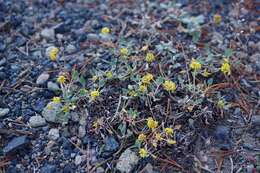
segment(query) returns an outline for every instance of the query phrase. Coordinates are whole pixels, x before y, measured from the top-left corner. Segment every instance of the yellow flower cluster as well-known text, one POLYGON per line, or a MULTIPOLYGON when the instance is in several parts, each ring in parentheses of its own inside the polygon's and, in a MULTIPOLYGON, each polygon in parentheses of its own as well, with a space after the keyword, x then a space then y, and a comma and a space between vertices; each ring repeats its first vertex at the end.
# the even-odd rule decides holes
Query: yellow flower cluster
POLYGON ((57 55, 59 51, 60 50, 56 47, 52 47, 54 48, 51 48, 49 52, 49 56, 52 61, 55 61, 57 59, 57 55))
POLYGON ((57 104, 61 102, 61 98, 59 97, 53 97, 52 102, 57 103, 57 104))
POLYGON ((217 14, 215 14, 213 18, 214 18, 214 23, 216 24, 220 24, 222 20, 222 19, 221 15, 217 14))
POLYGON ((150 116, 147 120, 147 124, 148 128, 153 129, 155 129, 158 125, 158 121, 155 120, 151 117, 150 116))
POLYGON ((167 142, 169 145, 173 145, 177 143, 176 140, 168 139, 167 142))
POLYGON ((105 74, 108 79, 111 79, 113 76, 113 72, 111 71, 107 71, 109 72, 105 72, 107 73, 105 74))
POLYGON ((165 128, 164 131, 167 135, 173 135, 173 129, 168 127, 169 128, 165 128))
POLYGON ((173 82, 169 80, 166 80, 163 84, 164 89, 167 91, 172 92, 176 90, 176 84, 173 82))
POLYGON ((104 27, 101 29, 101 33, 105 35, 109 34, 110 33, 110 29, 108 27, 104 27))
POLYGON ((140 157, 143 158, 150 156, 149 155, 148 151, 146 149, 142 148, 140 148, 139 153, 140 157))
POLYGON ((154 54, 149 52, 148 54, 147 52, 146 58, 145 58, 148 63, 150 63, 154 61, 155 59, 155 58, 154 54))
POLYGON ((220 69, 222 73, 226 75, 230 75, 231 73, 231 67, 227 59, 224 59, 224 63, 223 61, 222 65, 220 69))
POLYGON ((196 71, 200 70, 202 66, 201 63, 194 59, 193 58, 189 66, 190 68, 191 69, 195 71, 196 71))
POLYGON ((142 84, 140 85, 139 86, 139 91, 143 93, 147 92, 147 86, 143 84, 142 84))
POLYGON ((123 56, 127 56, 128 54, 128 49, 124 47, 125 48, 121 48, 120 51, 120 55, 123 56))
POLYGON ((95 100, 97 96, 98 97, 100 94, 101 93, 97 90, 94 90, 90 92, 90 96, 91 100, 95 100))
POLYGON ((61 84, 64 84, 66 81, 66 77, 64 75, 60 75, 57 79, 57 82, 61 84))
POLYGON ((149 73, 148 73, 142 77, 142 83, 145 84, 150 84, 151 80, 153 80, 153 75, 149 73))
POLYGON ((138 141, 142 142, 146 140, 146 135, 142 133, 140 135, 139 133, 138 140, 138 141))

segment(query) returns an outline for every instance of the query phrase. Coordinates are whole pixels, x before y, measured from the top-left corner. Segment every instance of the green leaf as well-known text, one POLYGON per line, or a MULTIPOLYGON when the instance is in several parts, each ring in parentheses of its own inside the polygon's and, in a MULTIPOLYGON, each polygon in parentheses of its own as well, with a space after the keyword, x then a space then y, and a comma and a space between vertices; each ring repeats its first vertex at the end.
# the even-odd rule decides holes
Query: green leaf
POLYGON ((120 124, 118 128, 120 131, 120 132, 122 135, 123 137, 126 133, 126 125, 127 124, 124 123, 120 124))
POLYGON ((210 85, 214 84, 213 83, 213 78, 211 78, 207 80, 207 84, 210 85))
POLYGON ((78 71, 74 70, 72 72, 72 80, 77 81, 79 79, 79 75, 78 71))
POLYGON ((229 48, 227 48, 224 53, 224 56, 228 58, 232 56, 233 54, 233 50, 229 48))

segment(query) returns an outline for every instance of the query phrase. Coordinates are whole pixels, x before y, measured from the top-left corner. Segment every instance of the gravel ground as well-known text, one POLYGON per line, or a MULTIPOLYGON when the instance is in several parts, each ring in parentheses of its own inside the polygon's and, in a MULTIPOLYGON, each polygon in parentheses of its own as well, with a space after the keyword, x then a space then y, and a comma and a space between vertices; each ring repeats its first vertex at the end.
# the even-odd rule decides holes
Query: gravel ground
MULTIPOLYGON (((108 1, 78 0, 67 1, 61 0, 39 0, 35 1, 23 0, 0 0, 0 140, 0 173, 48 173, 119 172, 145 172, 149 173, 164 172, 240 172, 253 173, 260 172, 260 114, 259 110, 260 100, 260 53, 259 17, 257 17, 257 6, 251 1, 180 1, 176 4, 165 0, 148 1, 112 0, 108 1), (134 52, 143 48, 147 43, 151 44, 151 49, 158 52, 157 56, 173 57, 175 54, 177 58, 174 65, 162 59, 164 69, 169 68, 168 74, 172 74, 185 68, 185 60, 190 61, 192 57, 210 56, 205 48, 209 46, 212 53, 229 55, 228 48, 232 48, 232 76, 229 81, 234 85, 217 88, 226 101, 230 103, 230 108, 223 110, 216 109, 210 102, 202 102, 193 109, 206 113, 191 116, 191 112, 181 110, 178 104, 173 102, 171 106, 173 112, 168 119, 168 124, 174 120, 179 126, 175 126, 177 147, 161 146, 153 154, 160 153, 158 158, 149 157, 144 159, 140 158, 136 149, 131 148, 134 144, 133 139, 126 138, 127 132, 120 136, 119 120, 110 117, 118 113, 120 89, 128 86, 125 82, 112 81, 102 94, 102 98, 95 103, 80 102, 75 110, 69 112, 67 123, 58 123, 55 110, 61 109, 61 104, 50 103, 53 97, 62 95, 62 87, 57 81, 57 77, 61 74, 69 74, 75 69, 80 69, 86 78, 91 75, 93 70, 106 71, 111 68, 110 62, 118 55, 112 49, 118 50, 123 45, 131 45, 134 52), (51 61, 48 56, 48 48, 54 46, 60 49, 58 61, 51 61), (189 34, 195 27, 196 22, 200 24, 201 36, 197 39, 196 35, 189 34), (93 125, 97 119, 104 121, 104 129, 94 130, 93 125), (214 14, 219 14, 223 17, 221 23, 216 26, 212 21, 214 14), (99 31, 104 27, 110 27, 111 33, 110 37, 103 36, 99 31), (191 16, 185 19, 175 18, 184 12, 191 16), (159 53, 162 48, 166 54, 159 53), (177 111, 182 116, 175 115, 177 111), (48 105, 54 108, 49 110, 48 105)), ((154 108, 152 112, 161 116, 165 116, 162 112, 168 103, 167 98, 153 102, 154 108)), ((139 109, 142 117, 147 109, 141 101, 134 100, 128 104, 139 109)), ((225 79, 222 75, 215 74, 213 84, 222 83, 225 79)), ((178 90, 179 94, 174 98, 181 98, 185 94, 178 90)), ((151 71, 156 72, 157 65, 154 64, 151 71)), ((212 95, 215 91, 209 90, 212 95)), ((220 61, 214 58, 214 62, 220 61)))

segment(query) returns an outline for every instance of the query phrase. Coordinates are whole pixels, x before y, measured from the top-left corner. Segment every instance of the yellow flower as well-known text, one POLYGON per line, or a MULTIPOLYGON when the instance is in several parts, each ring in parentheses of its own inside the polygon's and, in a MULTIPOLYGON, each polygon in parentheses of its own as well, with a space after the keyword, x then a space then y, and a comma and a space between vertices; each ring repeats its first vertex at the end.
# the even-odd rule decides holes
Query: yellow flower
POLYGON ((207 69, 205 69, 202 74, 204 77, 207 77, 212 74, 208 72, 207 69))
POLYGON ((177 143, 176 140, 169 139, 168 141, 167 139, 167 143, 170 145, 176 144, 177 143))
POLYGON ((130 90, 128 94, 132 97, 136 97, 137 95, 137 93, 133 90, 131 90, 131 92, 130 90))
POLYGON ((191 69, 195 71, 200 70, 202 66, 201 63, 194 59, 193 58, 189 66, 190 68, 191 69))
POLYGON ((147 90, 147 86, 142 84, 140 85, 139 86, 139 91, 143 93, 145 93, 147 90))
POLYGON ((173 82, 169 80, 166 80, 163 84, 164 89, 167 91, 168 91, 172 92, 176 90, 176 84, 173 82))
POLYGON ((94 82, 98 80, 100 78, 96 75, 95 75, 93 76, 92 77, 92 81, 94 82))
POLYGON ((221 15, 217 14, 215 14, 214 17, 214 23, 216 24, 220 24, 222 20, 222 19, 221 15))
POLYGON ((110 29, 108 27, 104 27, 101 29, 101 33, 105 35, 110 33, 110 29))
POLYGON ((121 48, 120 51, 120 55, 123 56, 127 56, 128 54, 128 49, 126 48, 121 48))
POLYGON ((158 122, 156 121, 151 117, 150 116, 147 120, 147 125, 150 129, 154 129, 158 126, 158 122))
POLYGON ((167 135, 173 135, 173 129, 168 127, 169 128, 165 128, 164 130, 167 135))
POLYGON ((100 94, 101 93, 97 90, 93 90, 93 92, 92 90, 90 94, 91 100, 95 100, 97 96, 98 97, 100 94))
POLYGON ((223 109, 225 105, 225 101, 222 99, 217 102, 217 106, 221 109, 223 109))
POLYGON ((51 50, 49 52, 49 56, 52 61, 55 61, 57 59, 57 55, 59 51, 60 50, 56 47, 55 47, 51 48, 51 50))
POLYGON ((108 71, 107 73, 106 71, 106 76, 109 80, 110 79, 113 77, 113 72, 112 71, 108 71))
POLYGON ((155 59, 154 54, 152 53, 147 53, 146 57, 146 61, 149 63, 153 62, 155 59))
POLYGON ((143 158, 150 156, 149 155, 148 151, 146 149, 142 148, 140 148, 139 153, 140 157, 143 158))
POLYGON ((51 105, 47 105, 47 109, 50 110, 54 109, 53 108, 53 106, 51 105))
POLYGON ((138 141, 142 142, 146 140, 146 135, 142 133, 140 135, 139 133, 138 140, 138 141))
POLYGON ((52 102, 56 103, 60 103, 61 102, 61 98, 59 97, 53 97, 52 102))
POLYGON ((148 73, 142 77, 142 83, 145 84, 150 84, 151 80, 153 80, 153 75, 149 73, 148 73))
POLYGON ((222 64, 221 68, 220 69, 222 73, 226 75, 230 75, 231 73, 231 67, 227 59, 226 58, 222 64))
POLYGON ((160 133, 155 133, 155 139, 158 141, 162 141, 163 139, 160 133))
POLYGON ((60 75, 57 80, 57 82, 61 83, 59 84, 64 84, 66 80, 66 77, 64 75, 60 75))
POLYGON ((62 108, 62 111, 65 113, 69 112, 69 106, 68 105, 64 105, 62 108))

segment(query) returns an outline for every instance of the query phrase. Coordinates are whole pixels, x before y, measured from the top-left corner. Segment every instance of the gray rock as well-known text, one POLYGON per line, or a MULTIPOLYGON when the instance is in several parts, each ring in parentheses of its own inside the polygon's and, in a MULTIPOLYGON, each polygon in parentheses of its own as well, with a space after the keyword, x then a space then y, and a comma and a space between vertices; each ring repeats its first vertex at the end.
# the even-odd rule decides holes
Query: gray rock
POLYGON ((48 138, 55 141, 55 140, 59 139, 60 135, 59 134, 59 129, 55 128, 54 128, 50 129, 50 130, 48 134, 48 138))
POLYGON ((6 58, 2 58, 0 61, 0 66, 4 65, 6 62, 6 58))
POLYGON ((105 144, 104 151, 107 152, 112 152, 117 151, 118 147, 119 149, 119 144, 113 136, 109 136, 111 137, 107 137, 105 140, 105 144))
POLYGON ((10 109, 8 108, 0 108, 0 118, 3 117, 9 113, 10 109))
POLYGON ((153 167, 149 162, 144 168, 144 170, 143 168, 144 173, 155 173, 154 169, 153 171, 153 167))
POLYGON ((43 38, 51 40, 55 38, 55 33, 54 29, 48 28, 44 29, 43 29, 40 34, 43 38))
POLYGON ((78 132, 78 136, 79 138, 83 138, 86 134, 86 130, 85 126, 79 126, 78 132))
POLYGON ((104 173, 105 172, 104 168, 100 167, 99 166, 96 170, 96 173, 104 173))
POLYGON ((74 122, 79 122, 80 117, 79 117, 78 113, 74 112, 71 112, 71 120, 74 122))
POLYGON ((216 32, 214 32, 212 38, 212 43, 215 44, 223 44, 223 39, 224 39, 222 35, 220 33, 216 32))
POLYGON ((260 130, 256 135, 257 138, 260 139, 260 130))
POLYGON ((37 116, 32 116, 29 120, 29 125, 32 127, 38 127, 46 125, 46 121, 43 117, 36 115, 37 116))
POLYGON ((255 126, 260 126, 260 115, 253 115, 251 119, 252 125, 255 126))
POLYGON ((256 44, 257 46, 258 51, 260 51, 260 41, 256 44))
POLYGON ((75 52, 76 52, 77 49, 74 45, 70 44, 66 47, 65 52, 68 52, 66 53, 71 54, 75 52))
POLYGON ((82 157, 79 155, 78 154, 75 158, 75 163, 74 161, 75 165, 80 165, 82 161, 82 157))
POLYGON ((42 167, 40 172, 43 173, 52 173, 56 172, 56 165, 53 165, 47 164, 42 167))
POLYGON ((60 90, 59 86, 57 86, 59 85, 53 82, 50 81, 47 83, 47 87, 50 91, 54 91, 55 92, 60 90))
POLYGON ((237 57, 240 59, 246 59, 248 57, 247 53, 240 51, 238 52, 237 53, 237 57))
POLYGON ((57 123, 58 121, 57 115, 60 110, 61 110, 62 106, 62 104, 60 103, 49 102, 45 108, 44 108, 42 112, 42 116, 46 119, 46 121, 50 122, 57 123))
POLYGON ((228 150, 230 149, 232 145, 231 140, 231 130, 228 126, 220 125, 216 127, 214 133, 214 138, 216 147, 218 147, 220 149, 224 150, 228 150))
POLYGON ((90 33, 87 35, 87 39, 90 40, 91 40, 95 41, 100 39, 99 35, 98 34, 90 33))
POLYGON ((28 136, 19 136, 21 137, 16 137, 14 138, 9 142, 8 143, 3 149, 3 152, 6 154, 10 154, 15 152, 21 149, 24 149, 25 147, 29 142, 28 138, 26 137, 28 136))
POLYGON ((139 160, 139 159, 135 152, 131 151, 130 149, 126 149, 121 155, 116 165, 116 168, 122 173, 130 173, 132 169, 136 166, 139 160))
POLYGON ((253 55, 249 58, 250 61, 254 63, 258 61, 259 61, 260 57, 260 53, 257 53, 253 55))
POLYGON ((253 173, 254 171, 253 172, 254 168, 254 165, 250 164, 251 165, 247 165, 246 169, 246 173, 253 173))
POLYGON ((50 75, 46 73, 43 73, 37 78, 36 83, 36 84, 40 85, 43 84, 49 79, 50 75))

